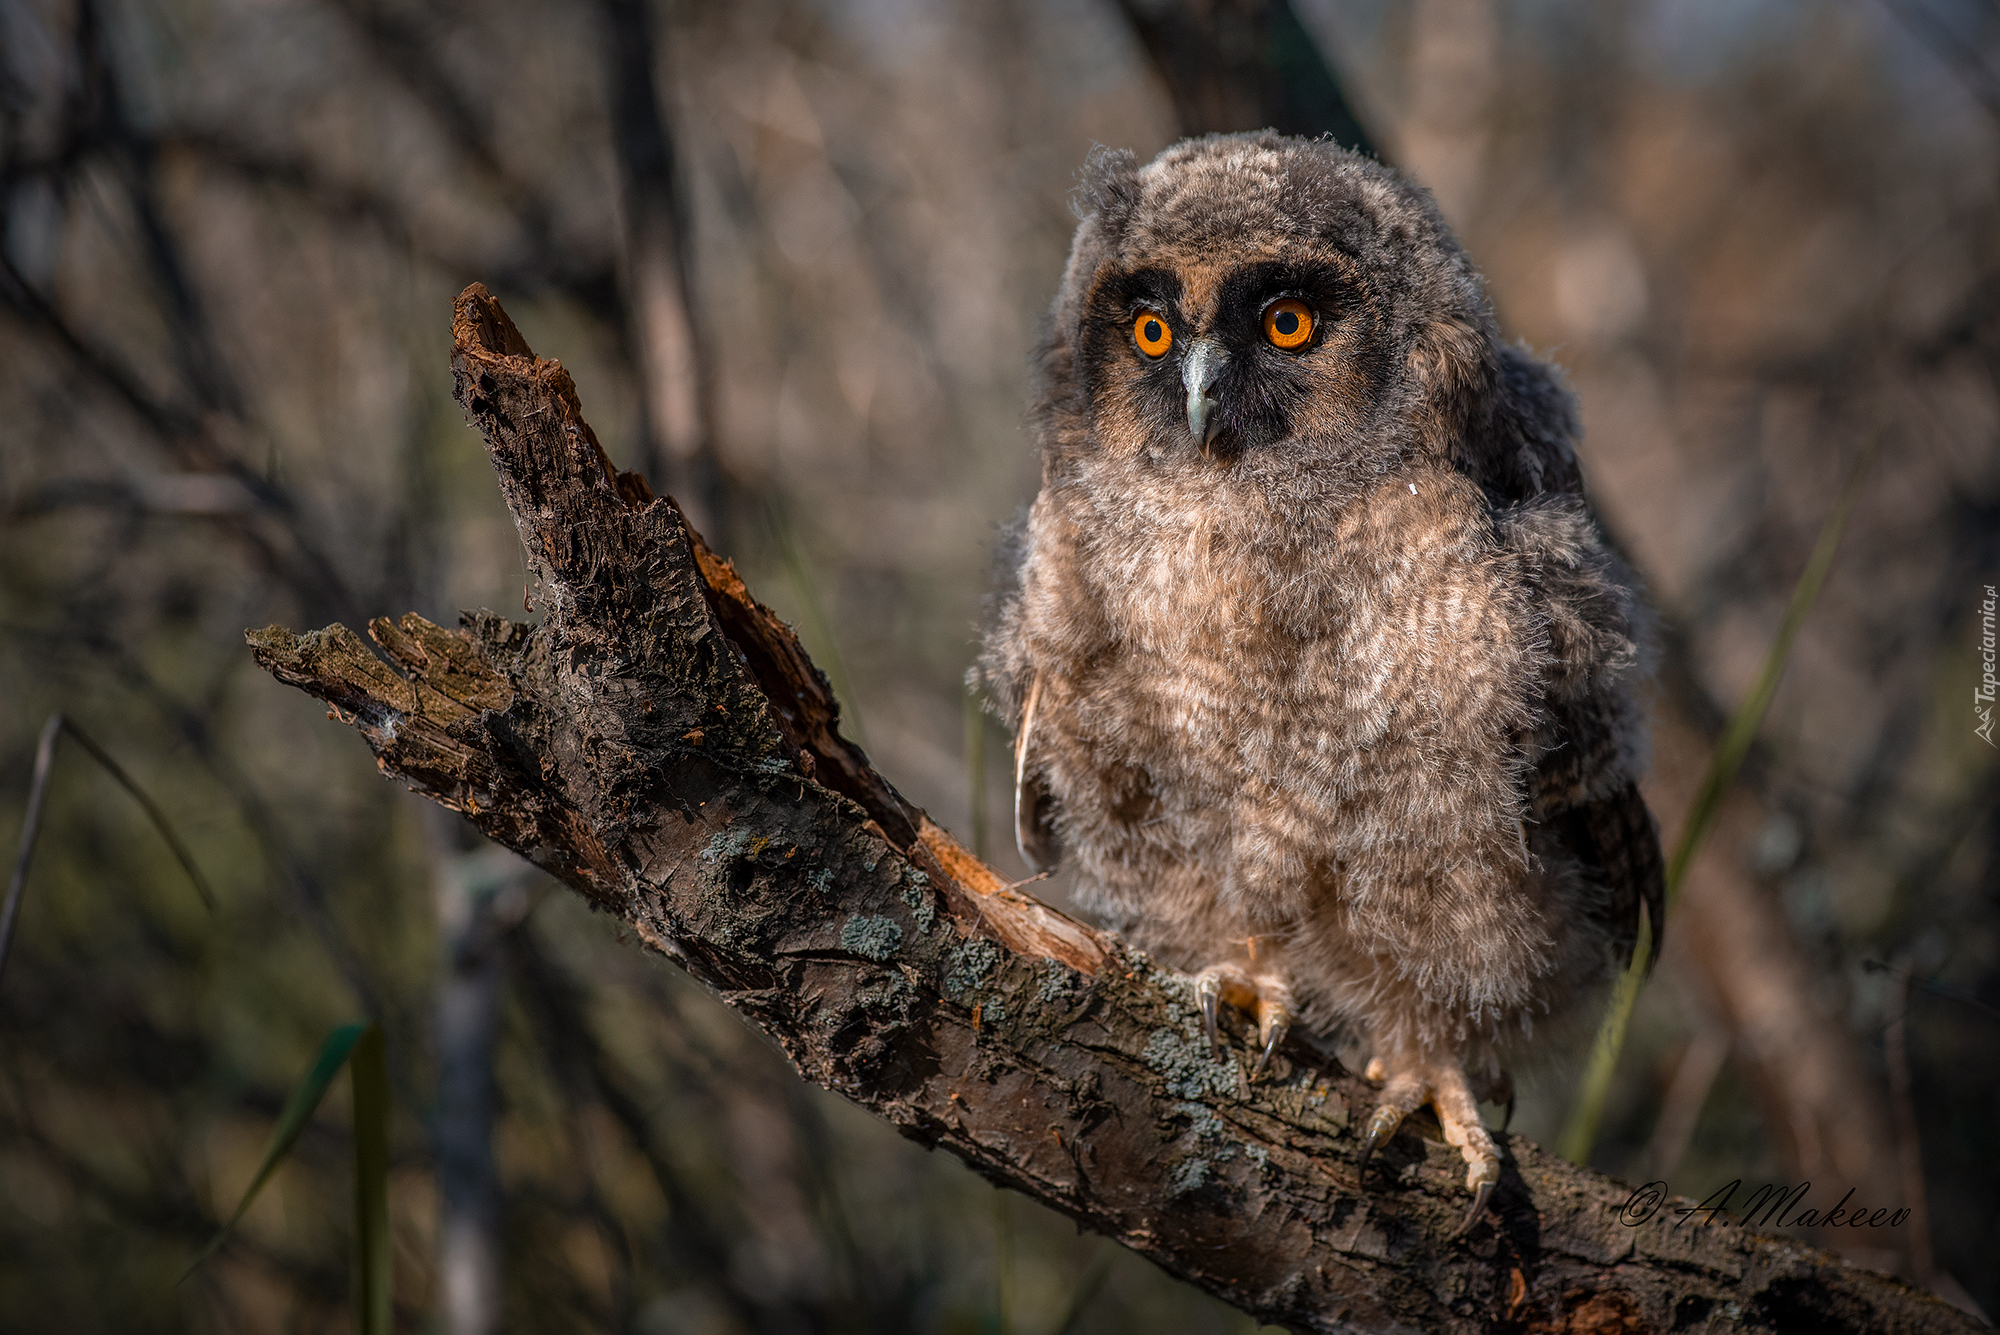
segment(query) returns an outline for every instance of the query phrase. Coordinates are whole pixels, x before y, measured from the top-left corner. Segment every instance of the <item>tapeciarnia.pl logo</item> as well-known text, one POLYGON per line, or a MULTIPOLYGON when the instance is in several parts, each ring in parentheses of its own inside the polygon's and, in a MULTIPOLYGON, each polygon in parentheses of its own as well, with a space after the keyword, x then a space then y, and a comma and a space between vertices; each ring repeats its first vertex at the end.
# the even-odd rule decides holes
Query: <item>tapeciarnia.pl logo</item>
POLYGON ((1982 669, 1981 682, 1975 687, 1974 710, 1978 723, 1973 731, 1990 746, 1995 745, 1993 734, 1993 707, 1996 695, 1996 649, 1996 600, 1996 587, 1990 584, 1983 587, 1985 597, 1981 605, 1981 631, 1979 646, 1982 669))

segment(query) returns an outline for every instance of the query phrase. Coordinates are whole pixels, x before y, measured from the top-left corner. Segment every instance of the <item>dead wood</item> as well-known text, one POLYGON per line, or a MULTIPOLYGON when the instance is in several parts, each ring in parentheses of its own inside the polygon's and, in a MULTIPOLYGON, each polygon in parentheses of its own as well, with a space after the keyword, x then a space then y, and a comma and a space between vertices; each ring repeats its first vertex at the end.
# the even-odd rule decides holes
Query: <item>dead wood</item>
POLYGON ((537 863, 687 969, 781 1044, 804 1076, 864 1104, 922 1143, 947 1148, 985 1175, 1103 1232, 1265 1321, 1313 1331, 1978 1330, 1974 1320, 1890 1277, 1848 1267, 1827 1253, 1665 1207, 1641 1223, 1620 1217, 1632 1189, 1512 1137, 1493 1215, 1454 1239, 1467 1199, 1457 1152, 1408 1129, 1358 1173, 1356 1115, 1373 1105, 1369 1086, 1337 1065, 1293 1049, 1264 1084, 1246 1085, 1241 1042, 1223 1059, 1205 1049, 1189 980, 1010 888, 898 793, 839 732, 832 692, 789 632, 640 476, 615 472, 583 419, 571 380, 557 362, 535 358, 498 303, 477 283, 460 295, 454 316, 456 396, 483 433, 528 556, 541 625, 470 612, 453 631, 410 615, 369 625, 382 656, 340 624, 300 635, 274 626, 248 635, 259 664, 326 703, 369 742, 380 767, 537 863))

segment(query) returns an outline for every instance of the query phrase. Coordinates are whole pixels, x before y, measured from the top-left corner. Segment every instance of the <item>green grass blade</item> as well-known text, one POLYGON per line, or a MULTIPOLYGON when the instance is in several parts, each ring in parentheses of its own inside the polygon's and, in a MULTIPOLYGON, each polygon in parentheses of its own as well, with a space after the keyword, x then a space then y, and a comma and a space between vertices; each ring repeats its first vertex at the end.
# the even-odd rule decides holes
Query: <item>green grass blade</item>
POLYGON ((1557 1152, 1575 1164, 1586 1165, 1594 1144, 1611 1083, 1635 1005, 1644 980, 1651 944, 1651 921, 1643 920, 1633 958, 1615 982, 1603 1022, 1594 1037, 1591 1053, 1572 1114, 1563 1131, 1557 1152))
MULTIPOLYGON (((1797 635, 1828 577, 1838 546, 1876 448, 1872 441, 1854 461, 1833 509, 1823 525, 1755 684, 1727 723, 1683 825, 1665 872, 1665 906, 1670 914, 1679 896, 1685 876, 1708 833, 1755 739, 1777 689, 1797 635)), ((1615 985, 1604 1021, 1598 1031, 1577 1100, 1557 1148, 1564 1158, 1580 1166, 1586 1165, 1592 1152, 1615 1069, 1645 973, 1650 939, 1664 924, 1642 925, 1640 942, 1627 969, 1615 985)))
POLYGON ((62 726, 140 806, 160 833, 194 886, 197 893, 210 912, 216 911, 216 901, 211 887, 196 865, 191 854, 175 833, 161 810, 109 754, 77 726, 74 720, 65 718, 62 726))
POLYGON ((294 1089, 283 1108, 262 1162, 238 1205, 210 1242, 180 1277, 182 1282, 216 1252, 292 1147, 353 1048, 372 1026, 352 1023, 334 1030, 324 1042, 314 1067, 294 1089))
POLYGON ((350 1067, 355 1145, 355 1249, 357 1265, 355 1300, 357 1335, 392 1335, 392 1261, 388 1206, 389 1147, 388 1142, 389 1095, 383 1030, 371 1024, 354 1045, 350 1067))

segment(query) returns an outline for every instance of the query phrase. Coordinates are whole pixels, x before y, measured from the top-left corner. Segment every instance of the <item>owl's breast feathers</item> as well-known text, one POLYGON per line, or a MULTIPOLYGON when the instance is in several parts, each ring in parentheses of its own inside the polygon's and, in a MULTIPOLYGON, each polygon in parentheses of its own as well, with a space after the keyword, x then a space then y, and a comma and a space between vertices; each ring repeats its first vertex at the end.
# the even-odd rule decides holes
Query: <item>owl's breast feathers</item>
POLYGON ((1413 466, 1387 473, 1347 504, 1281 515, 1255 488, 1152 486, 1139 505, 1117 503, 1134 492, 1103 476, 1045 490, 1030 518, 1030 553, 1012 616, 1037 698, 1020 757, 1027 837, 1052 857, 1057 832, 1079 866, 1079 896, 1143 938, 1167 922, 1253 931, 1310 929, 1344 952, 1394 956, 1421 985, 1475 1008, 1530 1005, 1537 977, 1574 967, 1579 944, 1566 916, 1588 921, 1602 946, 1629 951, 1639 901, 1657 907, 1657 845, 1635 787, 1643 730, 1620 680, 1636 662, 1636 610, 1578 498, 1554 494, 1495 509, 1491 493, 1449 467, 1413 466))
POLYGON ((1398 1024, 1422 1052, 1573 1002, 1632 943, 1641 904, 1658 910, 1658 844, 1637 789, 1646 728, 1633 694, 1646 636, 1631 577, 1608 551, 1582 500, 1575 407, 1555 370, 1500 340, 1480 280, 1426 194, 1381 166, 1328 145, 1265 134, 1187 141, 1142 169, 1128 154, 1093 158, 1084 216, 1054 305, 1037 414, 1045 469, 1017 574, 979 669, 1017 728, 1022 850, 1039 862, 1061 855, 1076 868, 1078 900, 1181 968, 1275 937, 1308 1022, 1359 1025, 1393 1048, 1398 1024))

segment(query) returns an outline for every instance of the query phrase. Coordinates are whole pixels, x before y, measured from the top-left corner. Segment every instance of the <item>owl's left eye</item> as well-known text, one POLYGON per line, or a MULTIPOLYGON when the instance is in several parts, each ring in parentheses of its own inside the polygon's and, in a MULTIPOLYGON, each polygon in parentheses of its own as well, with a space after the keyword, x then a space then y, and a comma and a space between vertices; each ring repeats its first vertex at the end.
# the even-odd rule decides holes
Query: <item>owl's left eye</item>
POLYGON ((1311 340, 1315 324, 1313 312, 1304 302, 1294 298, 1283 298, 1270 304, 1263 313, 1262 324, 1266 338, 1274 346, 1287 351, 1299 349, 1311 340))
POLYGON ((1158 358, 1168 350, 1172 343, 1172 332, 1163 317, 1151 310, 1140 310, 1134 319, 1133 332, 1135 340, 1141 351, 1151 358, 1158 358))

